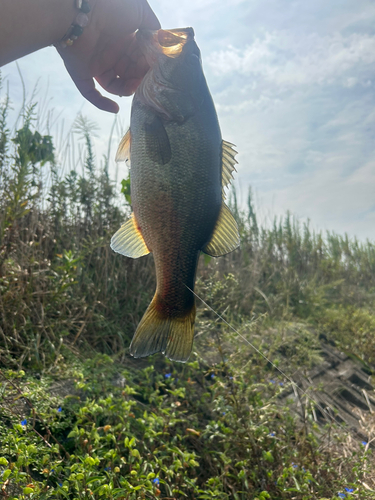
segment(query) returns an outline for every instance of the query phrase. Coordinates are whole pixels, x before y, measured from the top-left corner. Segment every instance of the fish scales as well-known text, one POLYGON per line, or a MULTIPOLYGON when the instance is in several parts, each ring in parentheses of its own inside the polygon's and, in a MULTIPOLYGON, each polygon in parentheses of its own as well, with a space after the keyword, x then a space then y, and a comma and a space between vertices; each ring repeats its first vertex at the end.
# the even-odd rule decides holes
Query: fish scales
POLYGON ((219 154, 221 142, 220 130, 216 130, 216 137, 212 137, 210 141, 202 140, 202 133, 198 143, 199 134, 204 126, 208 113, 202 108, 199 113, 182 124, 166 123, 165 128, 170 141, 172 157, 168 164, 162 165, 149 161, 144 139, 139 129, 151 112, 139 103, 132 115, 132 123, 139 124, 132 127, 132 157, 140 157, 135 168, 132 159, 131 190, 135 216, 141 228, 142 234, 149 250, 153 252, 156 265, 159 296, 172 306, 177 304, 181 296, 191 296, 191 292, 181 285, 181 281, 193 289, 197 257, 198 253, 211 236, 221 207, 220 158, 219 154), (213 162, 214 154, 217 158, 213 162))
POLYGON ((130 155, 131 165, 131 198, 134 215, 113 237, 111 246, 115 251, 131 257, 138 257, 152 251, 156 268, 157 288, 154 298, 137 328, 130 350, 133 356, 140 358, 162 350, 171 360, 186 361, 190 355, 194 335, 195 307, 194 286, 199 255, 202 250, 213 255, 225 254, 238 246, 239 241, 237 225, 224 203, 223 194, 223 158, 234 169, 234 152, 223 152, 223 143, 215 108, 204 77, 192 28, 187 29, 139 33, 140 45, 151 67, 133 98, 130 131, 119 148, 118 160, 130 155), (171 53, 177 45, 179 49, 171 53))

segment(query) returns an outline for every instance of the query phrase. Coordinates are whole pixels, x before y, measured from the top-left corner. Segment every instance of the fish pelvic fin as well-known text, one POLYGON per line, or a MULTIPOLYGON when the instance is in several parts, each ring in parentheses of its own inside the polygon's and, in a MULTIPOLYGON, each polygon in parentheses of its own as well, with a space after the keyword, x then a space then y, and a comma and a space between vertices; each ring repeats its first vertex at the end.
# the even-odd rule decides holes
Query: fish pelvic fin
POLYGON ((208 255, 215 257, 221 256, 231 252, 237 248, 240 244, 240 240, 237 222, 235 220, 227 205, 223 202, 221 206, 220 214, 216 223, 212 237, 208 244, 201 250, 208 255))
POLYGON ((183 315, 173 316, 169 316, 164 312, 156 294, 145 313, 136 331, 130 346, 130 354, 136 358, 144 357, 161 351, 168 358, 173 361, 186 362, 189 358, 192 349, 194 334, 194 327, 196 311, 195 301, 190 309, 183 315))
POLYGON ((137 258, 149 254, 150 252, 145 242, 135 219, 134 214, 132 214, 129 220, 124 224, 121 227, 112 237, 110 247, 116 252, 128 257, 137 258))

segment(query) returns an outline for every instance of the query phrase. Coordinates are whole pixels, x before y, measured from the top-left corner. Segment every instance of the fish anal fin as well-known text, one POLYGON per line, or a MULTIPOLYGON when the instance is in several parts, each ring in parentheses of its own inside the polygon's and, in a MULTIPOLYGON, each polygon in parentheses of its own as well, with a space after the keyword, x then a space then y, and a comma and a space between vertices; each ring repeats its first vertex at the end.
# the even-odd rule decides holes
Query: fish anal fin
POLYGON ((183 315, 176 315, 176 316, 165 314, 158 300, 157 293, 145 313, 136 331, 130 347, 130 354, 136 358, 144 357, 159 352, 164 353, 170 360, 182 362, 186 362, 189 358, 192 349, 194 334, 194 328, 196 309, 195 304, 183 315))
POLYGON ((222 143, 222 187, 223 189, 228 186, 233 178, 233 171, 236 171, 235 165, 238 163, 235 158, 237 151, 233 149, 234 145, 228 142, 223 140, 222 143))
POLYGON ((130 166, 130 154, 131 140, 131 136, 130 127, 120 142, 117 151, 115 158, 116 163, 117 162, 126 161, 126 162, 129 168, 130 166))
POLYGON ((150 123, 146 123, 145 126, 146 147, 149 155, 152 160, 159 164, 164 165, 168 163, 171 159, 171 148, 169 139, 163 123, 159 117, 155 115, 150 123))
POLYGON ((116 252, 128 257, 137 258, 149 254, 150 252, 137 225, 134 215, 133 213, 129 220, 124 224, 121 227, 112 237, 110 247, 116 252))
POLYGON ((240 243, 238 227, 234 218, 227 205, 223 201, 220 212, 214 231, 210 241, 202 250, 205 254, 215 257, 221 256, 231 252, 237 248, 240 243))

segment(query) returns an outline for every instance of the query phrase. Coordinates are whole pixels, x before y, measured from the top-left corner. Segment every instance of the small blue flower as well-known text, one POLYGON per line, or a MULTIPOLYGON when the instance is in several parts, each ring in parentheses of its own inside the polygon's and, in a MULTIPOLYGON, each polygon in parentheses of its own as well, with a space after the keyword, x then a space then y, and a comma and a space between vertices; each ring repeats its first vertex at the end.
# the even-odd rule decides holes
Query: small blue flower
POLYGON ((155 477, 152 481, 155 485, 159 485, 160 483, 159 478, 156 477, 156 479, 155 477))
POLYGON ((172 375, 172 373, 166 373, 165 375, 165 379, 166 377, 167 379, 171 377, 172 375))
POLYGON ((366 446, 368 443, 366 441, 362 441, 361 445, 362 444, 364 446, 366 446))
POLYGON ((215 374, 213 372, 211 375, 211 379, 214 379, 215 378, 215 374))
POLYGON ((61 488, 63 486, 62 482, 59 482, 58 484, 61 488))
POLYGON ((60 405, 59 408, 58 407, 57 412, 60 412, 58 413, 62 412, 62 408, 60 405))
POLYGON ((279 382, 279 386, 284 386, 284 383, 283 382, 279 382))
POLYGON ((27 424, 27 419, 25 419, 21 421, 21 425, 26 426, 27 424))
POLYGON ((340 493, 342 492, 338 493, 338 497, 342 498, 346 498, 346 497, 345 493, 340 493))
POLYGON ((225 416, 226 414, 226 412, 222 412, 222 415, 225 416))
POLYGON ((302 468, 303 472, 306 472, 306 470, 303 466, 302 468))
POLYGON ((352 493, 354 490, 355 489, 351 488, 345 487, 345 489, 348 493, 352 493))
POLYGON ((51 469, 51 473, 55 471, 54 469, 51 469))
POLYGON ((110 471, 111 469, 111 467, 106 467, 105 466, 104 471, 110 471))
POLYGON ((293 462, 292 463, 293 468, 298 468, 298 465, 293 462))
POLYGON ((269 436, 273 436, 271 437, 275 436, 275 432, 271 432, 270 434, 269 432, 269 436))
POLYGON ((269 382, 273 384, 277 383, 274 381, 276 380, 271 379, 269 382))
POLYGON ((229 379, 232 380, 233 380, 233 376, 230 376, 229 379))

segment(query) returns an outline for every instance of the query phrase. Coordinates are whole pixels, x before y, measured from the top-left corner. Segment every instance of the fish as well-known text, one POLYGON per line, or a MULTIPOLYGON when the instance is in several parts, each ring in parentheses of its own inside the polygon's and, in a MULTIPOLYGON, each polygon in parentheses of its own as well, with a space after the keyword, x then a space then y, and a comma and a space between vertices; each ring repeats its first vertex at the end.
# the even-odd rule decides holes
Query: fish
POLYGON ((150 67, 136 91, 132 103, 130 127, 120 143, 115 161, 127 161, 130 168, 130 183, 132 214, 111 239, 111 248, 116 252, 131 258, 139 258, 152 252, 156 271, 156 292, 137 328, 130 346, 130 354, 137 358, 161 352, 172 361, 187 362, 192 351, 196 310, 194 289, 198 262, 201 252, 216 258, 237 249, 240 241, 237 223, 225 202, 225 188, 230 184, 236 164, 234 145, 222 139, 217 113, 203 71, 200 51, 196 43, 193 28, 165 30, 139 30, 136 36, 137 42, 150 67))

